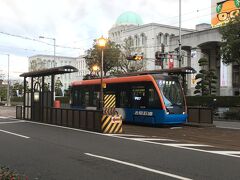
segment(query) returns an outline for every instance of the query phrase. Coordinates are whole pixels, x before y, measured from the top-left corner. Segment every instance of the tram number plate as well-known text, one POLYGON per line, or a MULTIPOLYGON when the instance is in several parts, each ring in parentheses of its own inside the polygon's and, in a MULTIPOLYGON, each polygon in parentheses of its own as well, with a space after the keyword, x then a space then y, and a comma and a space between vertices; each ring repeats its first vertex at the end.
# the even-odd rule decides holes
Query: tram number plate
POLYGON ((138 115, 147 116, 153 116, 153 112, 145 111, 135 111, 134 115, 138 115))

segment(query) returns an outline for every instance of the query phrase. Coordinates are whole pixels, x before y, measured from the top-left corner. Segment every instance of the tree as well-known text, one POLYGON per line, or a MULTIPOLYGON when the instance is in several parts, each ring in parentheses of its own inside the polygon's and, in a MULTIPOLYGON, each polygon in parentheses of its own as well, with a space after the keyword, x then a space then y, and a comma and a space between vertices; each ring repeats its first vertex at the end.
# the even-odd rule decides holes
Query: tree
MULTIPOLYGON (((117 67, 121 52, 120 50, 120 46, 116 44, 116 43, 109 40, 108 40, 104 49, 103 70, 104 76, 106 76, 106 74, 112 70, 114 70, 115 67, 117 67)), ((102 49, 97 45, 97 41, 95 39, 93 45, 93 46, 91 49, 87 50, 87 56, 85 57, 87 66, 91 73, 92 71, 92 67, 95 65, 101 67, 102 49)))
POLYGON ((230 20, 225 26, 220 27, 220 29, 219 29, 222 36, 222 41, 220 51, 223 61, 225 64, 235 63, 240 66, 240 24, 240 16, 236 16, 235 18, 230 20))
POLYGON ((118 63, 118 67, 116 71, 115 69, 115 74, 131 72, 134 72, 142 70, 144 65, 143 64, 143 60, 139 61, 131 61, 127 60, 127 57, 135 53, 140 54, 141 49, 140 48, 136 48, 132 47, 132 43, 131 43, 130 39, 126 39, 121 47, 121 55, 118 63))
POLYGON ((24 88, 23 83, 17 83, 19 82, 15 83, 14 82, 12 89, 12 96, 19 96, 23 94, 23 90, 24 88))
POLYGON ((217 77, 215 73, 215 70, 213 69, 208 70, 209 63, 208 59, 204 58, 200 58, 198 62, 201 69, 197 75, 195 76, 196 80, 198 80, 197 85, 196 83, 194 94, 205 96, 210 95, 215 95, 216 93, 216 89, 217 77))
POLYGON ((3 86, 3 84, 0 88, 0 101, 6 101, 7 99, 7 86, 3 86))
POLYGON ((63 93, 61 87, 62 89, 63 85, 60 79, 60 78, 59 76, 55 82, 55 95, 58 96, 63 96, 63 93))

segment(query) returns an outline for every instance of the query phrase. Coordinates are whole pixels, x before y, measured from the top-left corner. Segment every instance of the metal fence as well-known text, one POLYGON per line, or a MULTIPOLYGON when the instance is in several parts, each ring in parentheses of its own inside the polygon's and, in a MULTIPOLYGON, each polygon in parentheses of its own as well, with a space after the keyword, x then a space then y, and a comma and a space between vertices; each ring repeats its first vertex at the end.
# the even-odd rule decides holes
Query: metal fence
MULTIPOLYGON (((102 111, 98 110, 81 110, 62 108, 44 108, 42 118, 33 119, 35 118, 29 119, 28 120, 45 123, 75 128, 87 130, 91 131, 100 132, 102 131, 101 126, 101 119, 103 114, 102 111)), ((19 119, 23 119, 23 110, 22 106, 17 106, 16 109, 16 118, 19 119)))
POLYGON ((23 119, 23 110, 22 106, 16 106, 16 119, 23 119))
POLYGON ((204 124, 202 123, 207 124, 213 124, 213 112, 212 108, 204 107, 188 107, 188 123, 195 123, 204 124))

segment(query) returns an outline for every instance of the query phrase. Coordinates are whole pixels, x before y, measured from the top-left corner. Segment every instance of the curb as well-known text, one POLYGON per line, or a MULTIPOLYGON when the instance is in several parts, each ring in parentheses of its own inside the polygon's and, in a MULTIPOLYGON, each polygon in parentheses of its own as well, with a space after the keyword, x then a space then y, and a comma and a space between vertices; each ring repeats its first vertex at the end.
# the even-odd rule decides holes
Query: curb
POLYGON ((203 123, 185 123, 184 126, 197 127, 215 127, 217 126, 213 124, 203 123))

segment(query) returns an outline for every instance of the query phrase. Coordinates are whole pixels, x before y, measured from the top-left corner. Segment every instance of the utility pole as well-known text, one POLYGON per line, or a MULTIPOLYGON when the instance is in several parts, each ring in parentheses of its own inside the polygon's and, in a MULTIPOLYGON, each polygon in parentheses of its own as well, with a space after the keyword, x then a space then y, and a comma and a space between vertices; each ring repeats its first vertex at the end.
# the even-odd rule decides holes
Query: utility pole
POLYGON ((7 54, 8 58, 8 80, 7 93, 7 106, 10 106, 10 83, 9 74, 10 60, 10 56, 11 55, 7 54))
POLYGON ((181 52, 182 48, 181 41, 182 41, 181 36, 181 0, 179 0, 179 51, 178 56, 179 54, 178 58, 179 64, 179 69, 181 66, 182 55, 181 52))

